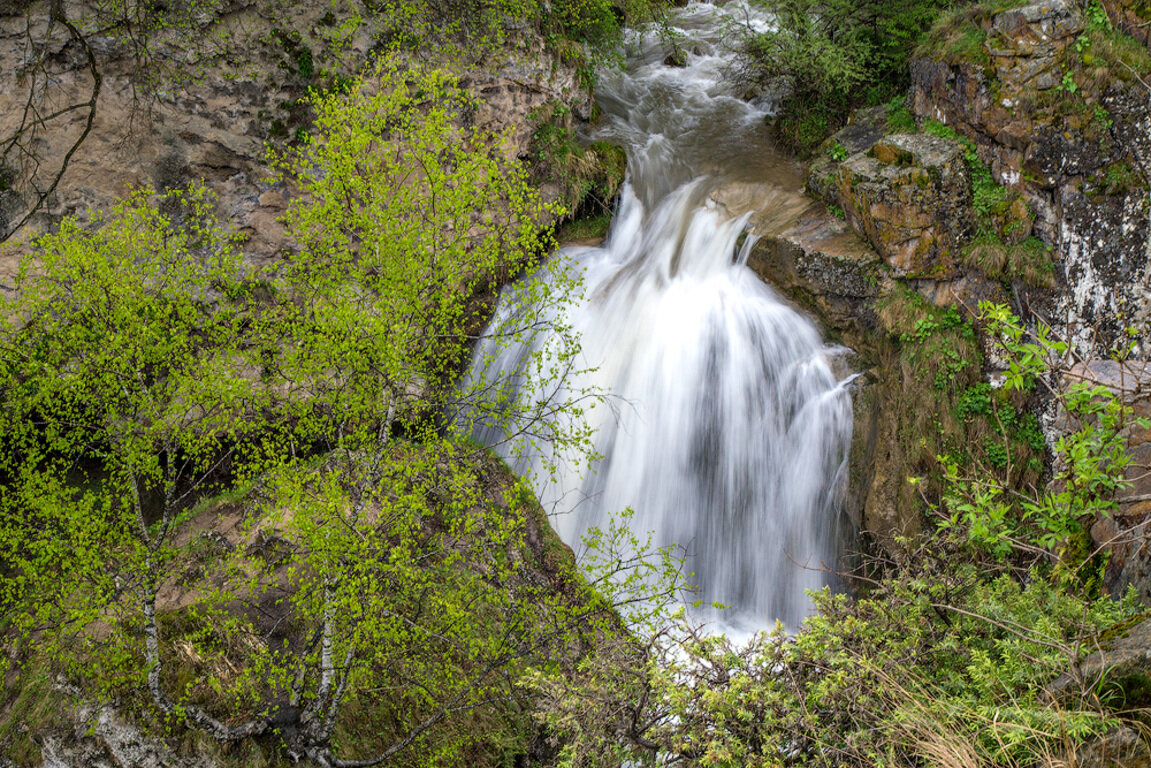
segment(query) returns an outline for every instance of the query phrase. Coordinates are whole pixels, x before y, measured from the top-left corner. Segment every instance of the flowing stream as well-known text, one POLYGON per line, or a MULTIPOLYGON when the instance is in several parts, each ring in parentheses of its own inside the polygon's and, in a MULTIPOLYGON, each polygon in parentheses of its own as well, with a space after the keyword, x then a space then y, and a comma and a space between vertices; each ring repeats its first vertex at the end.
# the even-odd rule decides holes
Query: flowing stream
MULTIPOLYGON (((689 54, 686 68, 663 65, 667 50, 653 30, 635 32, 626 69, 602 82, 596 94, 607 118, 595 135, 627 148, 629 173, 609 235, 601 247, 567 246, 562 251, 583 272, 583 298, 566 319, 580 333, 584 362, 595 370, 567 383, 570 392, 596 388, 611 395, 585 413, 600 457, 589 472, 561 461, 558 472, 546 472, 547 445, 517 454, 506 444, 499 448, 523 476, 530 477, 560 536, 578 552, 583 534, 628 507, 635 511, 629 525, 642 538, 650 531, 655 545, 681 545, 702 600, 732 606, 717 617, 727 629, 752 630, 777 619, 795 628, 810 607, 804 591, 830 583, 823 567, 835 565, 840 494, 851 433, 850 396, 835 376, 817 328, 744 266, 754 238, 745 234, 750 213, 735 217, 712 199, 723 186, 750 182, 799 189, 796 166, 769 147, 764 108, 732 97, 723 81, 728 58, 721 41, 729 24, 765 24, 738 1, 720 5, 691 3, 674 20, 689 54)), ((513 374, 528 350, 514 346, 501 350, 480 347, 474 360, 487 366, 471 375, 513 374)), ((497 446, 502 435, 480 429, 479 439, 497 446)), ((761 206, 771 207, 774 197, 766 193, 761 206)))

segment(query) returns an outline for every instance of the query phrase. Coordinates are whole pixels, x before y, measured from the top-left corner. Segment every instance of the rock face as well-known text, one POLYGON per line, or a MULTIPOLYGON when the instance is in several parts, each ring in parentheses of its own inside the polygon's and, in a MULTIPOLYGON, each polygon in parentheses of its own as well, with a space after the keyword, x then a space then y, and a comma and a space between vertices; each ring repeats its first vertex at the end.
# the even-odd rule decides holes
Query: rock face
MULTIPOLYGON (((332 22, 332 4, 324 0, 297 1, 286 18, 280 5, 259 0, 238 0, 220 5, 219 14, 198 19, 196 29, 182 33, 225 42, 217 49, 188 48, 185 41, 161 33, 148 44, 158 62, 178 55, 188 66, 141 71, 128 44, 111 37, 92 37, 91 44, 102 79, 91 132, 78 147, 47 205, 12 241, 20 241, 72 214, 86 220, 134 187, 149 185, 163 189, 202 179, 218 196, 220 213, 246 240, 245 255, 256 266, 270 264, 288 244, 279 221, 294 192, 283 185, 267 183, 266 147, 287 144, 310 122, 306 99, 309 87, 328 88, 338 76, 353 74, 366 64, 382 38, 384 20, 368 14, 347 29, 332 22)), ((590 117, 591 102, 572 65, 555 60, 531 34, 516 35, 517 45, 479 71, 461 73, 464 86, 478 99, 473 119, 482 128, 509 132, 512 154, 526 154, 534 126, 532 116, 546 104, 563 104, 577 116, 590 117)), ((22 120, 29 79, 14 76, 27 66, 27 39, 41 40, 51 79, 43 95, 45 108, 85 102, 91 95, 92 81, 87 59, 61 25, 48 29, 48 2, 33 2, 27 11, 0 3, 0 137, 8 137, 22 120)), ((32 145, 45 166, 37 182, 43 188, 78 135, 86 113, 81 109, 40 130, 32 145)), ((11 246, 0 252, 0 290, 10 284, 23 250, 11 246)), ((28 204, 0 185, 0 226, 28 204)), ((90 10, 85 4, 65 0, 69 17, 79 20, 90 10)))
POLYGON ((1118 62, 1109 69, 1101 68, 1091 52, 1088 23, 1075 5, 1065 0, 1045 0, 999 13, 982 22, 983 60, 956 59, 943 53, 913 61, 911 105, 918 117, 942 122, 972 141, 1000 184, 1021 194, 1036 216, 1035 231, 1060 259, 1064 288, 1049 308, 1050 317, 1061 319, 1063 330, 1085 354, 1104 350, 1124 339, 1126 327, 1136 327, 1141 352, 1151 338, 1151 206, 1147 190, 1151 164, 1151 90, 1118 62), (1090 95, 1071 75, 1076 67, 1102 83, 1090 95))
MULTIPOLYGON (((1070 0, 1041 0, 1014 8, 972 12, 968 26, 950 29, 951 38, 912 63, 911 108, 925 133, 890 133, 887 108, 861 109, 810 166, 806 189, 844 219, 843 225, 815 211, 757 245, 749 264, 820 318, 829 334, 858 350, 866 373, 856 397, 856 436, 851 464, 853 493, 861 511, 863 527, 883 543, 916 529, 917 514, 898 501, 899 489, 911 472, 899 445, 901 429, 888 413, 924 372, 902 369, 876 314, 893 283, 913 291, 937 307, 953 306, 969 316, 983 299, 1035 309, 1090 360, 1118 344, 1144 360, 1151 337, 1151 89, 1113 60, 1111 70, 1089 65, 1092 52, 1102 53, 1099 25, 1070 0), (864 242, 845 247, 846 230, 855 232, 864 242)), ((1144 552, 1144 525, 1151 506, 1147 477, 1131 475, 1138 485, 1123 500, 1115 521, 1102 521, 1098 537, 1114 537, 1111 587, 1151 584, 1151 551, 1144 552)), ((1137 473, 1151 466, 1151 447, 1142 433, 1130 435, 1137 473)), ((1138 16, 1146 2, 1117 0, 1107 6, 1114 21, 1119 5, 1138 16)))
POLYGON ((882 282, 887 279, 878 255, 864 243, 843 223, 831 216, 820 206, 812 206, 790 226, 765 235, 749 254, 748 266, 771 284, 787 286, 790 297, 817 313, 827 325, 844 335, 862 335, 875 326, 871 305, 880 292, 882 282))

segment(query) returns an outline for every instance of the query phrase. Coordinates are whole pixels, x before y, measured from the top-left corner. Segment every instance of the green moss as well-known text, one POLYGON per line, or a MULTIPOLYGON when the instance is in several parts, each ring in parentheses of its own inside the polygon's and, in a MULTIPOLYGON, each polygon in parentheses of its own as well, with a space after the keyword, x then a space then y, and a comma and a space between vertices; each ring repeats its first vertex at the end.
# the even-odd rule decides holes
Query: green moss
POLYGON ((1104 170, 1102 193, 1109 195, 1123 195, 1135 190, 1146 188, 1147 184, 1138 172, 1128 162, 1120 161, 1108 165, 1104 170))
POLYGON ((556 239, 560 244, 576 241, 584 241, 600 239, 606 236, 610 228, 612 217, 610 212, 602 212, 594 215, 576 218, 563 222, 556 230, 556 239))

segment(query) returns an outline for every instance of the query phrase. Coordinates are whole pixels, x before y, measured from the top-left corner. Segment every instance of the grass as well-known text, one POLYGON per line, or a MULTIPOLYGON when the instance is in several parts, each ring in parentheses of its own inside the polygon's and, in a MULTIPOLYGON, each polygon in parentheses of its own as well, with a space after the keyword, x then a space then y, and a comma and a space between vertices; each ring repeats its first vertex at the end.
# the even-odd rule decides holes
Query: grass
POLYGON ((586 216, 565 221, 557 228, 555 238, 561 244, 576 241, 586 241, 604 238, 609 230, 612 219, 611 212, 601 212, 590 216, 586 216))
POLYGON ((592 218, 612 210, 615 197, 625 178, 627 160, 625 150, 602 140, 584 146, 577 139, 570 110, 564 104, 553 104, 538 111, 531 117, 538 122, 532 138, 533 180, 538 184, 553 182, 560 186, 560 197, 569 218, 592 218))
POLYGON ((889 132, 906 133, 913 133, 919 130, 914 116, 906 105, 906 97, 900 96, 888 102, 887 107, 886 127, 889 132))
POLYGON ((46 659, 17 671, 13 669, 6 678, 2 697, 11 701, 6 707, 0 707, 0 755, 5 755, 15 768, 30 768, 41 765, 43 757, 37 738, 41 734, 64 726, 70 719, 67 710, 72 704, 72 697, 53 683, 55 675, 46 659))
POLYGON ((1050 288, 1055 287, 1055 272, 1051 249, 1036 237, 1029 237, 1017 244, 1006 243, 993 233, 983 233, 963 250, 963 263, 967 266, 978 269, 991 279, 1012 282, 1018 280, 1035 287, 1050 288))
POLYGON ((990 0, 992 1, 957 7, 942 14, 926 35, 917 50, 915 55, 935 58, 952 64, 969 63, 985 68, 991 67, 992 62, 985 46, 991 21, 994 16, 1006 10, 1025 5, 1027 0, 990 0))

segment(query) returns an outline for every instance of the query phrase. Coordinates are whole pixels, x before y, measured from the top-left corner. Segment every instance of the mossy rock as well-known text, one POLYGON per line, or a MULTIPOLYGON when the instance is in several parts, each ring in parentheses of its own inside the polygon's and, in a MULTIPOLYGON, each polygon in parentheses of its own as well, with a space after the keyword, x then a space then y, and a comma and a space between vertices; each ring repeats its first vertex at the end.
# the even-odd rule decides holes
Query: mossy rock
POLYGON ((852 227, 861 232, 898 276, 949 277, 955 267, 954 258, 974 231, 969 174, 963 158, 963 147, 955 141, 919 134, 897 134, 882 139, 873 145, 868 155, 859 155, 842 164, 837 172, 837 195, 852 227))

